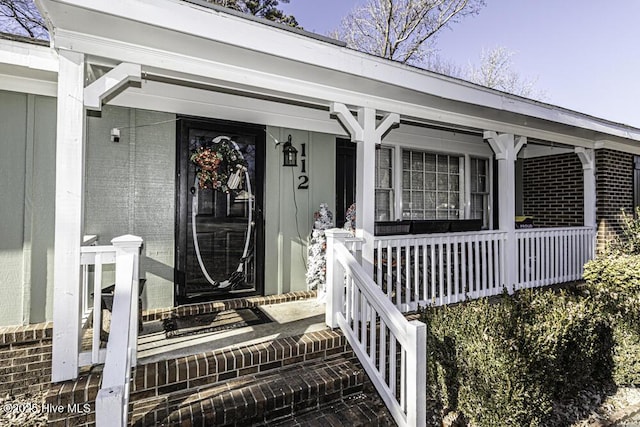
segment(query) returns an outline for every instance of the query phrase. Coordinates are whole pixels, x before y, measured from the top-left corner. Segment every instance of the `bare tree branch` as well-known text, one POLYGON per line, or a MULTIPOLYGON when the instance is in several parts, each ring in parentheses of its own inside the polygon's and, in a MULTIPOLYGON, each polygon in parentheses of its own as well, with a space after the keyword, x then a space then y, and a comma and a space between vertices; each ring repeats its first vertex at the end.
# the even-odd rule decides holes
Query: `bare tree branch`
POLYGON ((330 35, 344 40, 349 46, 355 49, 400 62, 418 64, 425 61, 432 52, 433 41, 439 31, 466 16, 476 14, 485 5, 485 0, 368 0, 364 5, 357 7, 342 20, 341 28, 330 35))
POLYGON ((48 30, 42 17, 32 0, 0 0, 0 31, 13 34, 24 35, 31 38, 44 39, 48 39, 48 30))
POLYGON ((478 66, 470 65, 465 77, 469 81, 491 88, 521 96, 531 98, 542 100, 546 98, 544 91, 536 89, 537 78, 531 79, 524 78, 513 69, 512 57, 516 54, 502 45, 489 50, 483 50, 480 56, 480 62, 478 66))

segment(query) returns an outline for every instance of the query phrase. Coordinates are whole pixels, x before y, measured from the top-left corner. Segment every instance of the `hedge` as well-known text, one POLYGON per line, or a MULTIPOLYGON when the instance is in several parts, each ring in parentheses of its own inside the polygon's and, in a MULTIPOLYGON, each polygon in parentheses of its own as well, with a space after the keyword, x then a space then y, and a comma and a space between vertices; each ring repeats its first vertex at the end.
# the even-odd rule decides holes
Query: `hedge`
POLYGON ((613 334, 606 318, 600 315, 597 304, 593 300, 565 294, 546 291, 524 291, 513 297, 505 296, 493 303, 483 299, 451 307, 428 308, 423 313, 423 319, 427 325, 428 385, 429 396, 440 408, 459 411, 476 426, 534 426, 549 425, 554 403, 570 397, 590 384, 611 382, 613 334))

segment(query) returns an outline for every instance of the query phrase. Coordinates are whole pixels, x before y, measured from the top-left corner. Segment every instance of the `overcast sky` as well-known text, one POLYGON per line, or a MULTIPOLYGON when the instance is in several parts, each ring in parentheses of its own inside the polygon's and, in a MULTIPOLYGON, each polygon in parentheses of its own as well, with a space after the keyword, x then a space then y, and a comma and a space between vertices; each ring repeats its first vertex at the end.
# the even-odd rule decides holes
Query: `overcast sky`
MULTIPOLYGON (((477 62, 482 49, 504 46, 518 54, 513 59, 516 70, 525 78, 537 78, 536 88, 545 92, 546 102, 640 128, 640 0, 619 0, 608 2, 589 0, 486 0, 487 5, 478 16, 464 19, 439 35, 438 46, 442 56, 465 68, 470 62, 477 62)), ((282 9, 293 15, 306 30, 324 34, 338 26, 341 19, 352 7, 364 0, 291 0, 291 4, 281 4, 282 9)))

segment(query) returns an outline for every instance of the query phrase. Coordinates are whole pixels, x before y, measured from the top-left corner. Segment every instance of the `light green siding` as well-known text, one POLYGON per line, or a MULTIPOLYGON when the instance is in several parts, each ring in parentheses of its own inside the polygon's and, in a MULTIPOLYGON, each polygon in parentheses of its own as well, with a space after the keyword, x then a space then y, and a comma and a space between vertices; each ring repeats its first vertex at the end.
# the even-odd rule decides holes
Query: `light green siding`
POLYGON ((4 302, 0 311, 0 325, 11 325, 39 322, 51 319, 53 284, 53 239, 55 179, 56 102, 54 98, 0 91, 0 291, 0 300, 4 302))
POLYGON ((99 235, 99 244, 109 244, 112 238, 125 234, 137 235, 145 239, 141 261, 141 276, 147 279, 143 295, 143 307, 148 308, 173 306, 174 227, 175 217, 175 115, 149 111, 107 106, 103 108, 101 117, 88 118, 85 179, 85 234, 99 235), (121 128, 120 143, 110 141, 110 129, 121 128))
POLYGON ((266 167, 265 226, 265 294, 276 294, 307 289, 305 278, 308 240, 313 222, 313 213, 319 209, 320 203, 327 203, 333 212, 335 208, 335 136, 304 131, 267 127, 266 167), (274 138, 280 141, 285 141, 290 134, 292 141, 298 152, 298 167, 282 167, 282 153, 281 146, 275 147, 274 138), (309 189, 299 189, 302 161, 301 143, 306 143, 306 170, 309 177, 309 189))

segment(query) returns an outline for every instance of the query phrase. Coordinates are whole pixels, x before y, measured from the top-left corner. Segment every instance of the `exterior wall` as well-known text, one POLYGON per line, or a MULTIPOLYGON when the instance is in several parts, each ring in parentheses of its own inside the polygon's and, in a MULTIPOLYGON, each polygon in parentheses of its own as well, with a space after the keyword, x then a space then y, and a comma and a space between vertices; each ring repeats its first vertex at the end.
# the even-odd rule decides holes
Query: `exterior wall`
POLYGON ((584 222, 583 209, 584 185, 582 165, 577 155, 573 153, 561 154, 541 157, 525 158, 522 162, 522 211, 523 215, 534 217, 534 223, 536 227, 561 227, 582 226, 584 222))
POLYGON ((596 204, 598 231, 597 242, 599 251, 604 249, 606 242, 618 234, 621 228, 621 213, 623 209, 628 213, 632 213, 634 208, 633 203, 633 154, 625 153, 608 149, 600 149, 595 151, 596 157, 596 184, 597 200, 596 204))
MULTIPOLYGON (((135 234, 145 239, 141 261, 141 276, 147 279, 142 297, 144 309, 173 306, 174 287, 173 283, 175 202, 175 148, 176 144, 175 115, 149 111, 106 106, 100 118, 92 117, 88 118, 86 152, 84 233, 98 235, 100 244, 109 245, 112 238, 125 234, 135 234), (110 130, 115 127, 122 128, 120 143, 110 142, 110 130)), ((105 285, 114 283, 107 278, 105 285)))
POLYGON ((0 311, 0 325, 11 325, 49 320, 52 314, 55 175, 56 99, 52 98, 21 93, 0 91, 0 219, 0 300, 5 302, 0 311))
POLYGON ((331 211, 335 211, 335 136, 326 134, 271 127, 267 127, 265 217, 265 294, 269 295, 302 290, 306 290, 306 272, 307 244, 313 222, 313 213, 319 209, 320 203, 327 203, 331 211), (276 141, 285 141, 290 133, 293 144, 298 151, 298 167, 282 167, 282 151, 280 146, 274 148, 276 141), (306 174, 309 178, 309 189, 299 189, 302 163, 301 143, 306 143, 306 174))

